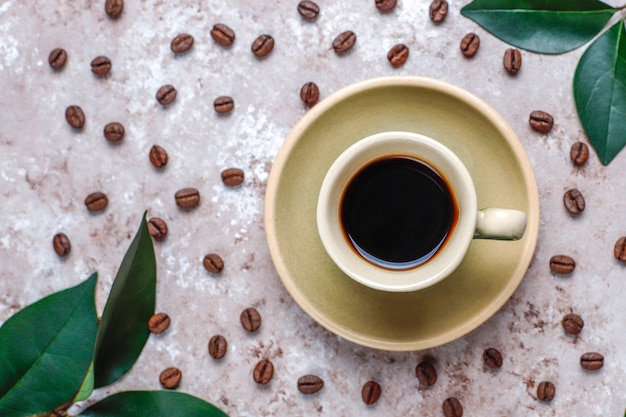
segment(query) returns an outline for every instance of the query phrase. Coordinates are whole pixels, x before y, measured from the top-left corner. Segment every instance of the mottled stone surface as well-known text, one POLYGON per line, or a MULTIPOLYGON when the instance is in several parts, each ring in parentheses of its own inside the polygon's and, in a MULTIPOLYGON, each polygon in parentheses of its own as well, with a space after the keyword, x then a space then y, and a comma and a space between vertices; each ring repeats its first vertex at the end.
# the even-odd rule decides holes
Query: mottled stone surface
POLYGON ((77 284, 98 270, 97 304, 100 312, 118 266, 145 210, 169 223, 169 237, 155 244, 159 272, 157 310, 169 313, 173 324, 163 335, 152 335, 134 369, 118 383, 96 391, 87 404, 119 390, 160 388, 159 373, 172 365, 184 372, 179 389, 216 404, 232 416, 287 416, 442 415, 441 403, 451 395, 461 400, 467 416, 621 416, 626 405, 626 327, 623 322, 626 266, 613 259, 613 244, 626 233, 624 209, 626 153, 622 153, 607 167, 601 165, 594 152, 585 167, 575 168, 568 158, 572 143, 587 140, 576 113, 572 91, 573 73, 584 48, 557 57, 523 52, 523 67, 515 78, 502 68, 502 56, 508 46, 459 14, 466 1, 451 0, 448 18, 438 26, 428 19, 428 1, 400 0, 394 12, 381 14, 372 0, 318 1, 322 13, 311 23, 300 18, 294 1, 215 0, 129 1, 118 21, 106 17, 103 1, 4 0, 0 10, 0 323, 22 308, 48 294, 77 284), (322 99, 343 86, 371 77, 397 74, 430 76, 457 84, 479 96, 500 111, 518 135, 535 169, 541 200, 541 228, 535 257, 519 289, 500 311, 477 330, 447 345, 419 352, 383 352, 355 345, 327 332, 303 313, 285 290, 273 266, 266 243, 263 224, 263 196, 273 160, 290 129, 307 110, 299 98, 300 87, 309 80, 318 83, 322 99), (420 388, 413 370, 425 356, 435 361, 440 379, 429 389, 420 388), (563 208, 562 193, 573 186, 582 191, 588 206, 582 215, 573 219, 563 208), (201 191, 201 207, 189 212, 178 209, 173 198, 176 190, 192 186, 201 191), (532 110, 545 110, 555 117, 555 128, 545 136, 530 129, 527 118, 532 110), (298 377, 312 373, 325 378, 325 388, 314 396, 304 396, 295 389, 298 377), (239 324, 239 312, 253 305, 264 318, 260 332, 248 335, 239 324), (258 386, 251 377, 255 363, 267 356, 275 366, 274 379, 266 386, 258 386), (231 48, 220 47, 210 38, 210 29, 219 21, 234 29, 237 39, 231 48), (549 258, 564 253, 578 261, 571 276, 556 276, 549 271, 549 258), (259 60, 251 53, 250 44, 263 32, 273 36, 276 43, 271 55, 259 60), (595 350, 605 355, 605 368, 592 374, 579 368, 580 354, 595 350), (358 35, 354 49, 340 57, 333 52, 331 41, 346 29, 358 35), (215 361, 206 352, 210 336, 220 333, 228 339, 229 351, 222 361, 215 361), (458 43, 470 30, 481 35, 481 47, 474 59, 463 58, 458 43), (361 385, 374 378, 384 390, 378 403, 369 409, 361 400, 361 385), (88 120, 81 131, 72 130, 63 118, 66 106, 80 104, 88 120), (559 322, 570 311, 582 315, 586 325, 579 336, 566 336, 559 322), (403 42, 411 49, 408 62, 397 70, 386 61, 389 48, 403 42), (103 213, 88 213, 83 198, 96 190, 108 194, 109 204, 103 213), (225 188, 219 173, 230 166, 244 169, 245 181, 239 188, 225 188), (101 131, 112 120, 124 124, 127 133, 121 144, 106 142, 101 131), (196 39, 191 51, 176 56, 170 49, 170 41, 179 33, 189 33, 196 39), (52 237, 62 231, 72 242, 72 254, 61 260, 52 249, 52 237), (502 368, 493 371, 482 364, 482 351, 494 346, 505 356, 502 368), (64 70, 54 72, 47 63, 49 52, 60 46, 70 55, 64 70), (99 78, 90 71, 90 60, 104 54, 114 63, 110 74, 99 78), (178 89, 177 101, 165 108, 156 102, 155 92, 166 83, 178 89), (537 385, 545 379, 554 382, 557 394, 549 405, 536 400, 537 385), (147 155, 155 143, 170 154, 166 169, 155 170, 147 155), (204 254, 219 253, 226 265, 218 277, 202 268, 204 254), (235 99, 235 111, 221 116, 213 109, 213 99, 225 95, 235 99))

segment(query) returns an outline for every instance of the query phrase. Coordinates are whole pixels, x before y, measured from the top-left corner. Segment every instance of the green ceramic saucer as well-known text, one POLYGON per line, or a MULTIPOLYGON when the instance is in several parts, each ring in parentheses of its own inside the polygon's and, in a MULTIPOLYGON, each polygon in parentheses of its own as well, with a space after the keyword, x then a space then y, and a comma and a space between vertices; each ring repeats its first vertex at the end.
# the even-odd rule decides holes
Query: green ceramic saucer
POLYGON ((535 249, 539 224, 539 199, 534 173, 519 139, 501 116, 487 104, 464 90, 438 80, 419 77, 383 77, 360 82, 336 92, 313 107, 295 126, 277 155, 268 183, 265 205, 266 234, 273 262, 287 290, 304 311, 329 331, 358 344, 379 349, 404 351, 425 349, 446 343, 466 334, 487 320, 509 299, 525 275, 535 249), (474 240, 465 259, 452 275, 432 287, 411 293, 387 293, 364 287, 342 273, 325 252, 316 229, 316 208, 318 193, 326 171, 338 155, 357 140, 389 129, 417 132, 438 140, 454 151, 466 165, 475 183, 480 208, 495 207, 518 209, 528 213, 527 233, 519 242, 474 240))

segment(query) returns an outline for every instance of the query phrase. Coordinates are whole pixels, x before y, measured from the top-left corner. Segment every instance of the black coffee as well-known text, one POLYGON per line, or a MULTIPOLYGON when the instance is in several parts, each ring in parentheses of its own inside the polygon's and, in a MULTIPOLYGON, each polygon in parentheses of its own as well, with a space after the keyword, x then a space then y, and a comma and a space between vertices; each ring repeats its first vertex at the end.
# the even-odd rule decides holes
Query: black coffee
POLYGON ((389 156, 374 161, 362 169, 352 178, 344 191, 340 208, 340 220, 347 239, 361 256, 379 266, 391 269, 409 269, 427 262, 445 242, 448 235, 458 219, 458 210, 457 203, 445 179, 426 163, 409 157, 399 156, 389 156))

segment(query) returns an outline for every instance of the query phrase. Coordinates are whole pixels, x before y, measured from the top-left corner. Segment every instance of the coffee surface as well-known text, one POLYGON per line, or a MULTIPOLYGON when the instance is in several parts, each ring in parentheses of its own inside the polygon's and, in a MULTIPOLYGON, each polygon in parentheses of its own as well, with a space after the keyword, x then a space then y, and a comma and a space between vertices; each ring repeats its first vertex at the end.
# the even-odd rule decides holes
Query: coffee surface
POLYGON ((360 255, 369 261, 381 267, 392 269, 409 269, 420 265, 432 258, 444 243, 458 217, 457 203, 446 181, 431 166, 416 159, 402 156, 391 156, 375 160, 363 168, 351 179, 343 193, 340 209, 340 219, 346 238, 360 255))

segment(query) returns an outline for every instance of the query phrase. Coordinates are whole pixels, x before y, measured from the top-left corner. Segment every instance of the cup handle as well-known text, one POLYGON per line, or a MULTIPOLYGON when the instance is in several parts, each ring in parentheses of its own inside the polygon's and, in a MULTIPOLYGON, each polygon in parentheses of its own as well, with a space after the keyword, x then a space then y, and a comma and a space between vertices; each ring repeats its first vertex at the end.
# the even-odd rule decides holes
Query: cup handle
POLYGON ((486 208, 478 211, 474 238, 479 239, 512 240, 518 240, 522 238, 526 230, 527 218, 524 212, 516 210, 496 208, 486 208))

